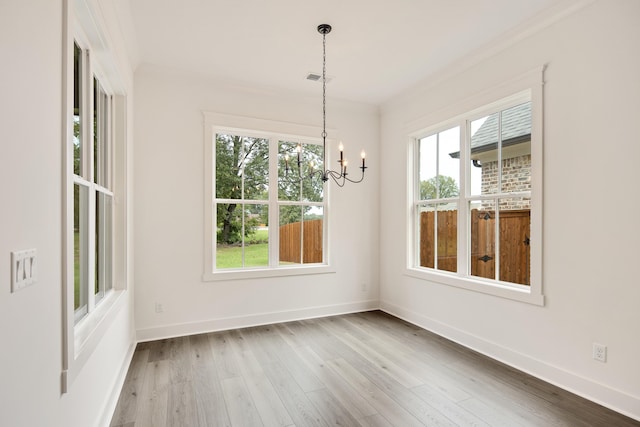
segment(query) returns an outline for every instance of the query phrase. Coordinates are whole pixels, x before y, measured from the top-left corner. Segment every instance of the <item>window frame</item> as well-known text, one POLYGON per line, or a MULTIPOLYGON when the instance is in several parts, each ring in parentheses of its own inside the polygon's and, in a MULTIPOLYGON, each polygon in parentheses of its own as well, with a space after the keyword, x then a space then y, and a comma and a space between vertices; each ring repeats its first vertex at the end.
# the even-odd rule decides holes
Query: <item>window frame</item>
POLYGON ((543 306, 542 278, 543 148, 543 105, 544 65, 433 114, 415 121, 407 126, 408 143, 407 148, 408 169, 407 180, 407 204, 409 211, 409 220, 407 226, 407 250, 405 275, 431 282, 536 305, 543 306), (470 134, 469 123, 476 119, 527 101, 531 102, 532 125, 531 132, 531 202, 530 285, 519 285, 470 275, 470 233, 469 204, 471 200, 478 200, 481 196, 470 194, 470 171, 469 150, 470 134), (419 219, 416 212, 419 200, 419 165, 418 146, 420 139, 456 126, 460 127, 461 146, 460 151, 460 176, 461 184, 460 195, 454 199, 458 204, 457 255, 458 259, 457 272, 453 273, 419 266, 419 219))
POLYGON ((330 224, 329 205, 329 185, 324 185, 322 202, 278 200, 278 156, 270 156, 269 165, 269 199, 256 201, 267 205, 269 212, 269 224, 278 224, 279 207, 289 205, 312 205, 321 206, 323 210, 323 263, 278 265, 279 236, 275 228, 270 227, 269 236, 269 266, 239 268, 235 269, 216 269, 215 251, 216 243, 216 204, 219 200, 215 194, 215 153, 216 135, 221 133, 258 138, 269 139, 269 153, 278 153, 278 143, 296 141, 321 145, 322 141, 319 136, 322 131, 319 127, 209 112, 203 112, 204 132, 205 183, 204 190, 205 209, 204 218, 204 271, 202 277, 202 281, 215 281, 330 273, 336 272, 330 265, 330 254, 328 242, 330 224))

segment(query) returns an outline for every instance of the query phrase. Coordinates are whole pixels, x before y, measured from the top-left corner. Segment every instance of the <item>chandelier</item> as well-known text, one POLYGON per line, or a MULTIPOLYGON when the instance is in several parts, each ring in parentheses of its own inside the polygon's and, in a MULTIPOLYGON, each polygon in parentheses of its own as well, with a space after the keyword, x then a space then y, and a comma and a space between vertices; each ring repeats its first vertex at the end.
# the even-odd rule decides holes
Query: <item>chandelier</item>
MULTIPOLYGON (((329 24, 321 24, 317 27, 317 31, 322 34, 323 42, 322 97, 322 107, 323 125, 321 134, 323 143, 322 160, 323 165, 321 170, 314 170, 313 162, 310 165, 310 169, 307 173, 303 173, 302 157, 302 145, 298 144, 296 148, 298 175, 301 180, 306 178, 311 179, 318 175, 322 181, 326 182, 331 178, 339 187, 343 187, 346 182, 358 183, 363 181, 366 168, 365 159, 366 155, 363 149, 361 153, 361 166, 358 166, 362 173, 359 179, 353 179, 348 176, 347 168, 348 162, 344 155, 344 147, 342 143, 339 144, 339 171, 329 169, 327 165, 326 152, 326 139, 327 135, 326 128, 326 35, 331 32, 332 28, 329 24)), ((288 154, 285 158, 285 174, 290 171, 288 154)))

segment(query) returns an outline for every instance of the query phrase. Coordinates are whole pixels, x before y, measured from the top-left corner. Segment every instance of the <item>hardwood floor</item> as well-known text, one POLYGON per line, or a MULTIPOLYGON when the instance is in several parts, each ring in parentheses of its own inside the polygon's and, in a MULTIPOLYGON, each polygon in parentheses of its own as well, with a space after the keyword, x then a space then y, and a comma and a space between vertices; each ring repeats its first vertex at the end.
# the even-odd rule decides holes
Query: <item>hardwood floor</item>
POLYGON ((170 426, 193 427, 228 426, 510 426, 640 426, 637 422, 379 311, 368 312, 198 335, 138 344, 111 423, 113 427, 170 426))

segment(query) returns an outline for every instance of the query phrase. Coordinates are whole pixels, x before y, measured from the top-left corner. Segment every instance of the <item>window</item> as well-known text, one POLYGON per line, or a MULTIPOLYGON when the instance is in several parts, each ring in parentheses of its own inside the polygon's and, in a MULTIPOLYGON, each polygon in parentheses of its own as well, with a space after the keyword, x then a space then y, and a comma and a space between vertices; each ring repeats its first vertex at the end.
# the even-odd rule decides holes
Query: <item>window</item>
POLYGON ((205 142, 208 174, 211 178, 211 186, 205 190, 208 197, 205 227, 210 238, 205 241, 205 269, 204 280, 210 280, 259 276, 298 274, 321 272, 326 265, 326 200, 323 182, 317 173, 312 179, 300 177, 322 167, 322 140, 312 136, 317 130, 288 124, 205 113, 205 142), (225 122, 240 121, 246 128, 219 125, 225 122))
POLYGON ((74 271, 74 303, 75 323, 79 322, 92 311, 112 288, 113 208, 113 199, 111 169, 112 135, 111 129, 112 111, 112 97, 106 93, 98 78, 90 73, 90 59, 88 51, 81 48, 76 41, 74 45, 73 98, 73 237, 74 271))
POLYGON ((63 33, 63 100, 62 112, 64 157, 62 166, 65 180, 63 188, 63 260, 62 313, 63 317, 61 389, 63 393, 68 391, 101 342, 126 302, 127 257, 127 154, 126 137, 127 133, 125 84, 109 47, 106 34, 90 11, 81 3, 65 1, 63 33), (121 197, 116 203, 116 195, 121 197))
POLYGON ((541 100, 537 91, 526 90, 464 114, 423 131, 414 133, 411 154, 414 166, 411 179, 413 207, 412 240, 408 274, 442 283, 538 304, 542 304, 540 276, 541 206, 541 129, 540 120, 541 100))

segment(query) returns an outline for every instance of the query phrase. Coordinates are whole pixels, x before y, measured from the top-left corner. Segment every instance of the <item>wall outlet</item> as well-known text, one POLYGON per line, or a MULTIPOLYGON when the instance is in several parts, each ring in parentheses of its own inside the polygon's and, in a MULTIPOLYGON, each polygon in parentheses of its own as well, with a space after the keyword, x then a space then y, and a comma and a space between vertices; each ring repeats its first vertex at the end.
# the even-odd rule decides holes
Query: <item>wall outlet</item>
POLYGON ((11 253, 11 291, 15 292, 35 283, 37 279, 37 253, 36 249, 28 249, 30 250, 15 251, 11 253))
POLYGON ((606 362, 607 356, 607 348, 605 345, 597 343, 593 343, 593 359, 602 362, 606 362))
POLYGON ((155 305, 155 312, 158 313, 163 313, 164 309, 162 304, 156 302, 155 305))

